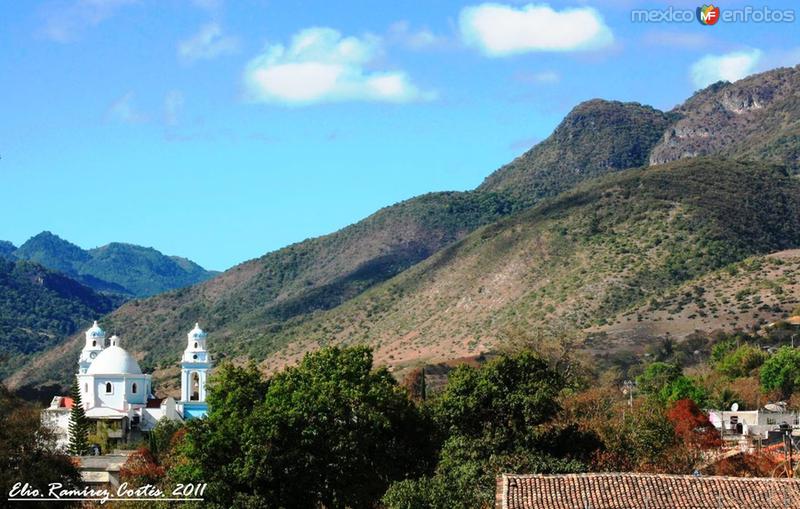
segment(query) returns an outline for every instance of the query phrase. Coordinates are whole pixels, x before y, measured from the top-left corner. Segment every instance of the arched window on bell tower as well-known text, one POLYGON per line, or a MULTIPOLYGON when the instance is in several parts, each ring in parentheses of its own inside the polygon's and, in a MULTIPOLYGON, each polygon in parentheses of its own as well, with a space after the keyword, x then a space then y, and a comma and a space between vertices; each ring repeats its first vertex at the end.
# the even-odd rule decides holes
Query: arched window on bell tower
POLYGON ((200 378, 198 372, 194 372, 191 374, 190 387, 190 401, 199 401, 200 396, 199 391, 200 393, 200 378))

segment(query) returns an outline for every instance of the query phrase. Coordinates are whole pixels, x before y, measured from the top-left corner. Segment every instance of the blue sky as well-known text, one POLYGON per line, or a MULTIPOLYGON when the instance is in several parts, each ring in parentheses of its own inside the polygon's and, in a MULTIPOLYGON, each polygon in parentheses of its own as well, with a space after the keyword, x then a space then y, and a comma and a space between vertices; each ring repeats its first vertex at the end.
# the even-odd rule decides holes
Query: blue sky
MULTIPOLYGON (((0 237, 18 244, 46 229, 87 248, 115 241, 132 242, 190 258, 211 269, 222 269, 305 238, 332 232, 392 203, 429 191, 473 189, 489 173, 547 136, 574 104, 594 97, 643 102, 667 110, 714 79, 735 79, 773 67, 800 64, 799 23, 633 23, 631 9, 696 9, 697 2, 660 3, 619 0, 602 2, 498 3, 432 1, 380 2, 316 2, 132 0, 61 0, 50 2, 3 2, 0 6, 0 215, 0 237)), ((767 2, 771 11, 794 8, 793 2, 767 2)), ((727 1, 721 8, 731 10, 756 3, 727 1)))

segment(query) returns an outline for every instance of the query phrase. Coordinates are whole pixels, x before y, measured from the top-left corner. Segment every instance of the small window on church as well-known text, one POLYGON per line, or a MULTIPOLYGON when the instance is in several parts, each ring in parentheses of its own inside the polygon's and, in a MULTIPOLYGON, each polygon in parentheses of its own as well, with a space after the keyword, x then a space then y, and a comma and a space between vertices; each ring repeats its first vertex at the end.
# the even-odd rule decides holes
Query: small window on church
POLYGON ((196 349, 198 348, 198 344, 196 341, 194 344, 194 348, 196 349))
POLYGON ((198 355, 196 354, 194 354, 193 357, 194 360, 197 360, 198 359, 198 355))
POLYGON ((199 401, 199 374, 195 371, 191 376, 191 386, 190 384, 191 390, 190 401, 199 401))
POLYGON ((85 383, 85 390, 84 393, 85 391, 88 395, 88 383, 85 383))
POLYGON ((92 346, 95 347, 97 342, 96 341, 96 340, 92 342, 92 346))
POLYGON ((136 394, 137 392, 137 384, 135 383, 133 383, 131 388, 132 394, 136 394))
POLYGON ((106 382, 105 385, 105 392, 106 394, 110 394, 114 391, 113 390, 111 382, 106 382))

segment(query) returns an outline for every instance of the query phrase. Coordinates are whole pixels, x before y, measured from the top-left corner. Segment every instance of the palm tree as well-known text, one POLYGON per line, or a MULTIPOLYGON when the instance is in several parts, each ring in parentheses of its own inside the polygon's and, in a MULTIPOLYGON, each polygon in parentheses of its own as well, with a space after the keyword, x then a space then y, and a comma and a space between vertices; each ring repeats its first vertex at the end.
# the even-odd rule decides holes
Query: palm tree
POLYGON ((711 399, 711 404, 717 409, 725 410, 730 409, 733 404, 741 400, 740 396, 734 391, 728 387, 724 387, 711 399))

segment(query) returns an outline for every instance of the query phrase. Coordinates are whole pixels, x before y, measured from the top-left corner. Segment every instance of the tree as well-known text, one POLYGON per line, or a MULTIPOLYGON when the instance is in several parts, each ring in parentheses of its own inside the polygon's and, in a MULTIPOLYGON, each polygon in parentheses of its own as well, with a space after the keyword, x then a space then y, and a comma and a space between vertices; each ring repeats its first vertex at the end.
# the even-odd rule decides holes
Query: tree
POLYGON ((174 436, 182 429, 182 425, 179 421, 166 418, 162 418, 148 435, 148 449, 154 457, 157 463, 162 464, 166 458, 172 452, 174 436))
POLYGON ((681 400, 687 399, 691 400, 698 405, 705 406, 707 401, 708 395, 706 390, 695 383, 695 381, 687 376, 682 375, 663 387, 658 395, 662 404, 669 405, 681 400))
MULTIPOLYGON (((743 400, 740 395, 728 386, 721 388, 709 403, 715 409, 719 409, 723 410, 730 409, 734 403, 739 403, 743 400)), ((742 404, 740 404, 740 408, 744 409, 742 404)))
POLYGON ((632 408, 618 409, 618 414, 603 422, 597 422, 597 428, 604 447, 593 457, 592 470, 607 471, 667 471, 672 467, 664 461, 667 454, 677 443, 675 432, 673 427, 667 418, 663 406, 656 400, 652 398, 635 401, 632 408))
POLYGON ((720 447, 723 444, 719 433, 709 419, 691 399, 682 399, 675 402, 668 410, 667 417, 672 424, 678 437, 686 446, 704 450, 720 447))
POLYGON ((164 477, 164 468, 157 463, 156 459, 148 448, 141 447, 128 457, 120 470, 120 478, 132 486, 139 487, 147 484, 156 485, 162 481, 164 477))
POLYGON ((658 395, 664 387, 670 384, 681 376, 681 368, 675 365, 662 362, 653 362, 646 367, 644 373, 636 378, 637 386, 642 393, 650 395, 658 395))
POLYGON ((758 347, 745 344, 723 355, 715 364, 715 369, 729 378, 735 378, 748 376, 754 370, 761 366, 769 356, 758 347))
POLYGON ((800 349, 792 348, 788 346, 784 346, 763 363, 760 372, 761 386, 765 391, 780 390, 785 397, 789 397, 796 388, 800 388, 800 349))
MULTIPOLYGON (((70 458, 56 447, 56 438, 52 430, 42 423, 40 410, 13 395, 0 383, 0 449, 0 493, 5 500, 13 485, 18 482, 27 483, 42 493, 47 493, 50 483, 62 483, 65 488, 77 487, 80 477, 70 458)), ((33 507, 51 507, 53 504, 32 502, 25 505, 33 507)), ((61 505, 69 505, 66 501, 61 505)))
POLYGON ((265 383, 254 369, 225 366, 210 386, 208 418, 190 422, 181 447, 186 457, 186 465, 175 469, 209 481, 207 501, 219 507, 244 506, 311 508, 373 507, 392 481, 419 476, 429 470, 435 450, 430 440, 432 433, 428 422, 385 368, 373 369, 371 349, 360 346, 349 348, 326 348, 307 355, 297 367, 287 368, 265 383))
POLYGON ((69 428, 69 441, 68 452, 73 455, 83 455, 88 451, 89 445, 88 439, 89 437, 89 422, 83 407, 77 377, 75 377, 72 384, 70 392, 70 396, 73 400, 73 404, 70 415, 69 428))
POLYGON ((446 437, 433 475, 393 484, 382 500, 388 508, 424 507, 429 508, 474 507, 488 506, 493 499, 495 478, 502 471, 513 471, 536 473, 562 473, 583 471, 590 456, 600 445, 595 435, 570 426, 558 426, 552 423, 561 408, 557 398, 566 385, 565 378, 540 357, 528 351, 511 356, 502 356, 479 368, 461 366, 451 372, 446 388, 433 404, 433 414, 441 433, 446 437))

